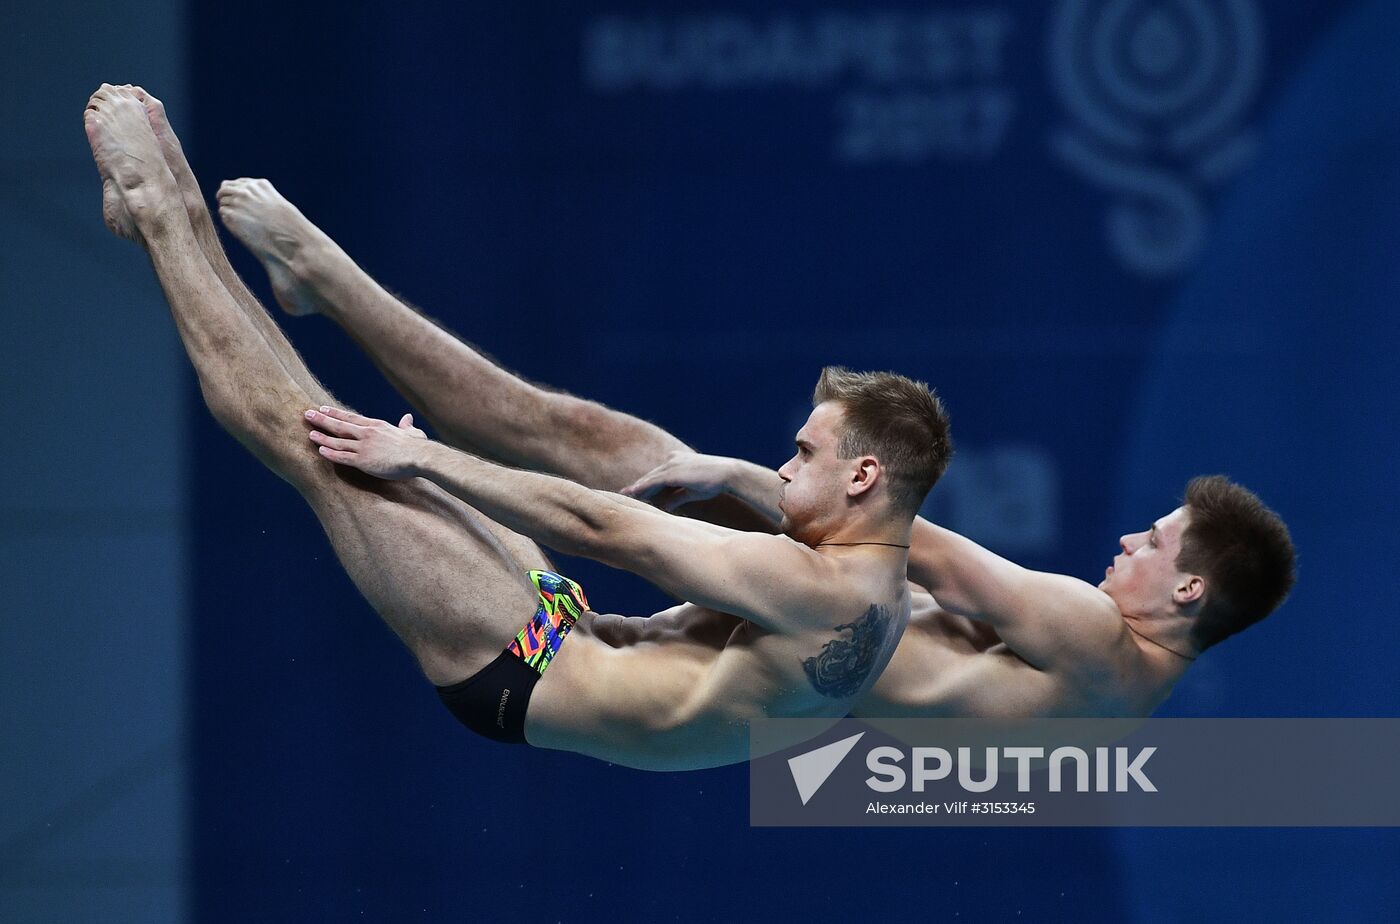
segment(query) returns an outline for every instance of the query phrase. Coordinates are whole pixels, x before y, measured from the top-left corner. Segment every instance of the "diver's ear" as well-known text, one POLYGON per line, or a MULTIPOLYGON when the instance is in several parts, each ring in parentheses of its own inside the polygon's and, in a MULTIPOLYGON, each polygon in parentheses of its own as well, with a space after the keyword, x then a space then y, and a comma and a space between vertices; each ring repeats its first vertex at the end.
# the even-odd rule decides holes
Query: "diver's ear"
POLYGON ((1174 602, 1180 606, 1187 606, 1201 599, 1203 595, 1205 587, 1204 579, 1197 575, 1189 575, 1179 582, 1173 594, 1174 602))
POLYGON ((847 488, 848 496, 855 497, 872 489, 879 480, 883 473, 878 460, 872 456, 864 456, 855 460, 847 488))

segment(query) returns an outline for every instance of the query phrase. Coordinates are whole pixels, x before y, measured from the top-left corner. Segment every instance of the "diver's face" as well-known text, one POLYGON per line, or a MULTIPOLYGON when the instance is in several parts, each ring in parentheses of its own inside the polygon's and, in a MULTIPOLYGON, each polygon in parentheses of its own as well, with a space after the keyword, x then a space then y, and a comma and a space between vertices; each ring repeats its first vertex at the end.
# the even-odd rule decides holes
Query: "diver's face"
POLYGON ((818 529, 844 508, 844 485, 852 465, 852 460, 841 460, 836 456, 843 413, 841 406, 835 402, 825 402, 815 407, 795 437, 796 453, 777 472, 784 482, 782 499, 780 505, 783 515, 780 525, 782 532, 797 539, 818 529))
POLYGON ((1114 559, 1099 587, 1110 596, 1124 614, 1140 614, 1158 611, 1173 603, 1174 593, 1187 576, 1177 568, 1176 561, 1181 548, 1182 537, 1189 524, 1189 510, 1181 506, 1143 531, 1119 537, 1121 552, 1114 559))

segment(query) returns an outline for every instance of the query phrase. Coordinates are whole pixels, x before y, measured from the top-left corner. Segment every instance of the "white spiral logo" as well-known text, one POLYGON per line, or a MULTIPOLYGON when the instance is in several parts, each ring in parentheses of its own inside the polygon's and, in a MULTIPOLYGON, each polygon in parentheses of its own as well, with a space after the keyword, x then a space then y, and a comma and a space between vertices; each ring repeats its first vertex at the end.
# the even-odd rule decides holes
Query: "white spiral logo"
POLYGON ((1262 28, 1252 0, 1063 0, 1052 27, 1051 63, 1053 82, 1073 122, 1052 136, 1053 150, 1086 179, 1115 196, 1106 219, 1109 244, 1129 268, 1146 275, 1162 276, 1183 269, 1201 246, 1207 219, 1199 186, 1223 180, 1238 169, 1253 151, 1252 139, 1237 124, 1256 94, 1262 63, 1262 28))

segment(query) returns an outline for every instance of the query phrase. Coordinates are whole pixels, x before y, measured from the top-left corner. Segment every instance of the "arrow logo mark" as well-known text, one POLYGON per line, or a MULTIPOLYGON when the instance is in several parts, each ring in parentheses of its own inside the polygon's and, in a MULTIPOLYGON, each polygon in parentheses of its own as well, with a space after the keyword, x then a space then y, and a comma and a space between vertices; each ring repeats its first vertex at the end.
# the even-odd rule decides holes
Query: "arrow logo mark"
POLYGON ((817 792, 865 733, 861 732, 857 734, 821 747, 817 749, 789 759, 788 764, 802 803, 806 805, 812 796, 817 792))

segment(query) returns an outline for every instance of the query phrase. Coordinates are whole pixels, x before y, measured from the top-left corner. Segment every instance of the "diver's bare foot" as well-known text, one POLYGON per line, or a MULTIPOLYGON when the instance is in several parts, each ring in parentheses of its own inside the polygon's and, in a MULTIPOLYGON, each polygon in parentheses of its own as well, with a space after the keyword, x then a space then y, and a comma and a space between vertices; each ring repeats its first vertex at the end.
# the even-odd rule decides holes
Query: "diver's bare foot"
POLYGON ((145 106, 131 88, 103 84, 90 99, 84 113, 84 126, 103 185, 103 214, 107 227, 120 237, 144 243, 172 219, 172 207, 180 206, 180 220, 185 218, 174 178, 166 166, 148 119, 145 106))
POLYGON ((259 260, 267 272, 277 300, 286 311, 294 315, 316 314, 329 306, 308 280, 307 270, 320 258, 336 249, 335 245, 265 179, 240 178, 223 182, 218 192, 219 213, 224 224, 259 260))
POLYGON ((201 189, 184 153, 180 141, 171 127, 162 102, 141 87, 130 87, 146 107, 147 116, 167 166, 175 179, 187 212, 193 223, 209 217, 208 208, 201 189))

